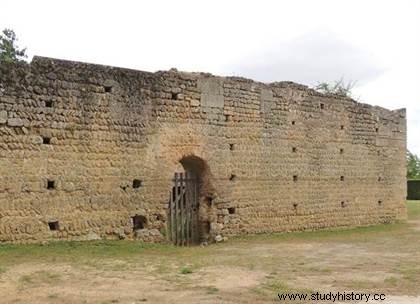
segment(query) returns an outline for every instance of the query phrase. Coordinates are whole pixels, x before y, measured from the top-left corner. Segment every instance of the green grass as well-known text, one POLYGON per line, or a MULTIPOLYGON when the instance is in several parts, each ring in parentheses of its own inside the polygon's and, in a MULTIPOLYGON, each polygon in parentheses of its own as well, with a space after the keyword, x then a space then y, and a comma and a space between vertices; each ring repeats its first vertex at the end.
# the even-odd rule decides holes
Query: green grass
POLYGON ((170 253, 175 254, 183 249, 174 246, 158 244, 144 243, 129 241, 98 241, 76 242, 71 241, 69 242, 53 242, 45 245, 35 244, 23 244, 25 245, 5 244, 0 246, 0 259, 4 265, 13 264, 17 262, 34 261, 57 262, 61 261, 66 262, 79 262, 91 259, 127 259, 141 255, 143 253, 150 255, 165 253, 170 253))
POLYGON ((206 287, 207 294, 215 294, 220 291, 219 290, 219 289, 213 286, 210 286, 206 287))
POLYGON ((325 242, 341 240, 363 242, 369 241, 373 234, 379 236, 393 233, 397 234, 400 233, 404 233, 409 224, 402 222, 398 222, 393 224, 384 224, 364 227, 333 229, 327 229, 315 231, 307 231, 287 233, 278 233, 254 235, 247 235, 231 238, 232 241, 247 242, 251 241, 256 242, 260 241, 264 242, 271 241, 275 242, 282 241, 300 241, 305 242, 310 241, 325 242))
POLYGON ((189 274, 193 273, 193 270, 189 267, 191 266, 183 266, 180 271, 181 274, 189 274))
MULTIPOLYGON (((134 261, 138 263, 154 260, 157 255, 163 262, 157 265, 157 271, 164 272, 173 269, 167 265, 175 260, 179 268, 186 264, 191 265, 196 269, 215 262, 218 257, 218 250, 222 250, 227 246, 241 246, 248 243, 289 241, 302 242, 312 241, 321 242, 333 242, 337 241, 354 242, 369 242, 372 238, 392 236, 397 237, 406 233, 409 225, 403 221, 397 223, 347 229, 334 229, 304 232, 284 233, 239 236, 231 238, 228 244, 216 244, 206 247, 195 246, 186 248, 174 246, 170 244, 154 244, 123 240, 117 241, 52 242, 45 245, 35 244, 18 245, 14 244, 1 244, 0 249, 0 260, 2 264, 0 268, 0 274, 5 271, 7 266, 27 262, 64 262, 80 264, 97 265, 101 266, 104 261, 117 259, 127 262, 134 261)), ((410 220, 420 219, 420 202, 410 201, 407 204, 410 220)), ((254 268, 250 260, 247 266, 254 268)))
POLYGON ((420 219, 420 200, 416 201, 408 201, 407 204, 408 215, 409 219, 420 219))
POLYGON ((38 271, 28 275, 24 275, 19 278, 19 281, 24 284, 43 284, 41 283, 49 284, 53 284, 57 282, 61 278, 60 274, 46 271, 38 271))
POLYGON ((272 298, 274 296, 273 295, 290 293, 289 294, 293 293, 308 294, 315 293, 315 291, 308 289, 301 289, 293 288, 287 283, 282 280, 276 279, 270 276, 269 276, 266 281, 261 284, 257 287, 252 290, 254 292, 260 295, 264 296, 268 298, 272 298))
POLYGON ((384 282, 387 283, 389 285, 396 286, 398 282, 398 280, 395 276, 391 276, 386 278, 385 277, 384 282))

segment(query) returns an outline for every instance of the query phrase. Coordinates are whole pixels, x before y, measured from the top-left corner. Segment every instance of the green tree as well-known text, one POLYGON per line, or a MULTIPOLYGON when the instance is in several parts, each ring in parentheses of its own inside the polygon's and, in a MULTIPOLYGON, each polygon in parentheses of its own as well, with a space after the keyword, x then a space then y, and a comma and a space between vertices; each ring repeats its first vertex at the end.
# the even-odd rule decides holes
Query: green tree
POLYGON ((0 63, 9 63, 23 61, 27 57, 26 53, 26 49, 21 49, 16 45, 17 39, 16 35, 13 30, 9 29, 4 29, 0 35, 0 63))
POLYGON ((420 158, 416 155, 412 153, 409 151, 407 151, 407 178, 410 179, 420 179, 420 158))
POLYGON ((348 97, 352 97, 352 91, 356 83, 357 82, 349 81, 347 84, 341 77, 341 79, 332 83, 324 82, 319 83, 313 88, 316 90, 322 93, 340 95, 338 96, 348 97))

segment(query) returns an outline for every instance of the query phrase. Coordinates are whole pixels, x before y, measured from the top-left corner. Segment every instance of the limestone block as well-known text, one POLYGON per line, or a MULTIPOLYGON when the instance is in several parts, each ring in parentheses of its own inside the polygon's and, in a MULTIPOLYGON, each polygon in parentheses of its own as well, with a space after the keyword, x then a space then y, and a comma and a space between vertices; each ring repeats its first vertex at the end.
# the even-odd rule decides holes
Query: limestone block
POLYGON ((24 125, 24 120, 20 118, 9 118, 7 121, 8 126, 13 127, 20 127, 24 125))
POLYGON ((5 124, 7 121, 8 114, 7 111, 0 111, 0 124, 5 124))
POLYGON ((262 90, 261 88, 261 97, 260 95, 261 102, 260 107, 261 113, 270 113, 274 103, 275 99, 274 99, 272 90, 263 88, 262 90))
POLYGON ((31 140, 32 144, 39 145, 43 143, 43 138, 40 136, 32 136, 31 140))
POLYGON ((211 78, 201 78, 197 80, 197 87, 201 92, 201 99, 200 97, 202 107, 210 107, 223 108, 224 104, 224 98, 223 81, 218 78, 213 77, 211 78))

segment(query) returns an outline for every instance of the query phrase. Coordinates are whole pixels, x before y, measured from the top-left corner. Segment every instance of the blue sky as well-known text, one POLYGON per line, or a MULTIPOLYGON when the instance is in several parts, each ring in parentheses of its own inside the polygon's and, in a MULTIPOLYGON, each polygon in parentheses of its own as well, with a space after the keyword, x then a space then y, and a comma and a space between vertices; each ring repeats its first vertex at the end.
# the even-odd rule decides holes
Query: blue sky
POLYGON ((420 17, 420 0, 340 0, 267 0, 195 1, 191 0, 118 1, 94 0, 54 1, 50 0, 28 1, 2 0, 0 14, 0 29, 7 27, 14 29, 20 39, 20 45, 27 46, 30 57, 35 54, 45 56, 125 67, 148 71, 165 70, 173 67, 188 71, 202 71, 225 75, 239 75, 266 82, 288 80, 311 85, 324 81, 332 81, 342 78, 348 81, 357 81, 354 93, 360 101, 392 109, 407 108, 408 116, 408 148, 420 156, 420 17))

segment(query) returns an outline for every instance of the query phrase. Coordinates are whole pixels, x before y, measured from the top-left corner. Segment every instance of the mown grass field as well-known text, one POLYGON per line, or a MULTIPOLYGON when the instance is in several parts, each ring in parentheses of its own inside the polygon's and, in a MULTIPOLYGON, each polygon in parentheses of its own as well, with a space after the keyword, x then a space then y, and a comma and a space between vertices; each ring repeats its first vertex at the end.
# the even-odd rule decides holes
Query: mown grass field
POLYGON ((414 301, 420 301, 420 202, 407 202, 409 213, 408 222, 352 229, 238 237, 224 243, 203 247, 183 248, 160 244, 145 244, 129 241, 60 242, 43 245, 0 245, 0 303, 217 303, 278 303, 277 292, 327 292, 331 291, 378 292, 384 293, 399 303, 419 303, 414 301))

